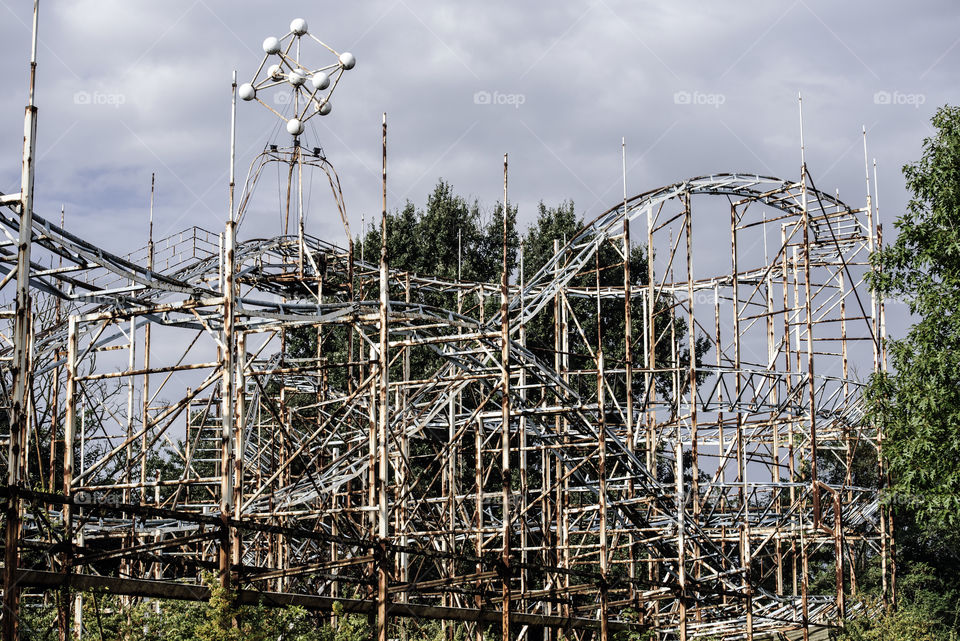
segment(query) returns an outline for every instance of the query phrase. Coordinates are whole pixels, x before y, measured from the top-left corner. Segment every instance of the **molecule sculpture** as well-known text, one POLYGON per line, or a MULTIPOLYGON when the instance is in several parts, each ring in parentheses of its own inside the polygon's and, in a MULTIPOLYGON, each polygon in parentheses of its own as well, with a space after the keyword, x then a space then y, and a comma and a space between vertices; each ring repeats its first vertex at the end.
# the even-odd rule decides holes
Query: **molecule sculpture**
POLYGON ((256 100, 286 122, 287 132, 295 137, 303 133, 305 122, 318 114, 324 116, 331 112, 331 96, 343 73, 355 67, 357 61, 350 52, 339 53, 309 32, 306 20, 297 17, 290 24, 290 31, 282 37, 267 37, 262 44, 265 55, 252 81, 238 86, 238 96, 245 101, 256 100), (336 61, 318 68, 311 68, 301 64, 301 42, 305 37, 312 40, 335 56, 336 61), (293 115, 286 117, 261 98, 270 89, 275 90, 273 101, 277 105, 293 104, 293 115))

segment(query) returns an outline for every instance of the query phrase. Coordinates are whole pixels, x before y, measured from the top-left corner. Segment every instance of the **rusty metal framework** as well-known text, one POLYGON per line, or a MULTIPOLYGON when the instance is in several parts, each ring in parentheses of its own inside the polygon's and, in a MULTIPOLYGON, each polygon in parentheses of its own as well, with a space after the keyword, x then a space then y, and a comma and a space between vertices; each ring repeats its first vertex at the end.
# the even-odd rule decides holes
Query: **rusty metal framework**
MULTIPOLYGON (((881 365, 882 305, 863 285, 878 233, 873 205, 854 208, 815 187, 805 168, 797 182, 750 174, 705 175, 627 198, 588 224, 526 282, 476 283, 392 270, 385 249, 378 264, 306 233, 239 241, 233 215, 222 234, 191 227, 122 258, 38 215, 22 194, 0 197, 0 289, 23 288, 1 313, 3 390, 12 419, 3 429, 6 483, 5 632, 15 636, 17 592, 102 587, 133 597, 203 599, 202 572, 214 571, 244 599, 330 610, 334 601, 376 618, 385 639, 388 621, 408 617, 440 619, 450 635, 459 624, 479 641, 490 624, 509 636, 607 638, 616 631, 652 629, 663 639, 710 635, 737 639, 835 624, 853 613, 859 560, 882 557, 885 591, 892 591, 891 522, 875 486, 858 486, 858 468, 880 466, 880 434, 863 418, 863 381, 881 365), (624 317, 621 353, 611 353, 603 313, 618 306, 624 317), (630 273, 635 239, 646 253, 647 274, 630 273), (527 345, 534 327, 553 341, 551 351, 527 345), (812 590, 810 581, 829 570, 830 593, 812 590), (620 262, 600 269, 599 253, 613 251, 620 262)), ((301 171, 325 171, 337 195, 335 173, 322 156, 311 157, 295 146, 267 149, 256 161, 235 218, 241 220, 262 170, 272 162, 301 171)), ((62 599, 60 627, 68 630, 82 594, 62 599)))

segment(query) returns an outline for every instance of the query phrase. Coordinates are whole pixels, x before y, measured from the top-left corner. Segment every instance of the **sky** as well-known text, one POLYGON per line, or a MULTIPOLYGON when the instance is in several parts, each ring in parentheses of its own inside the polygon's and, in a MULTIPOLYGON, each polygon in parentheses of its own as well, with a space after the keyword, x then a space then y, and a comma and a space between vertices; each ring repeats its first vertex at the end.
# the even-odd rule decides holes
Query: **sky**
MULTIPOLYGON (((231 74, 236 69, 241 83, 252 78, 263 57, 263 38, 287 34, 292 18, 306 18, 311 32, 338 52, 351 51, 358 61, 334 92, 331 115, 311 120, 307 145, 320 145, 338 172, 354 232, 380 212, 381 113, 389 114, 389 209, 410 200, 421 206, 440 177, 488 213, 502 196, 502 156, 510 156, 510 200, 518 205, 521 224, 533 220, 539 200, 549 205, 572 199, 583 218, 591 218, 622 199, 621 138, 626 140, 627 190, 631 194, 711 172, 749 172, 797 180, 800 167, 798 93, 802 93, 807 166, 818 187, 861 207, 865 200, 863 126, 867 127, 868 158, 878 162, 880 215, 889 239, 893 220, 908 202, 900 167, 918 158, 936 106, 958 103, 960 80, 960 6, 948 0, 911 3, 875 2, 649 2, 606 0, 532 2, 437 2, 394 0, 331 3, 192 0, 42 0, 40 10, 37 101, 39 112, 36 212, 54 219, 64 207, 68 229, 121 254, 145 245, 151 172, 156 174, 156 238, 196 225, 219 233, 227 217, 231 74)), ((18 191, 29 60, 31 1, 0 0, 0 79, 0 192, 18 191)), ((277 118, 258 103, 238 104, 237 173, 241 186, 252 159, 269 142, 290 143, 277 118)), ((279 234, 277 175, 265 174, 240 232, 241 238, 279 234)), ((344 233, 324 179, 309 182, 307 232, 343 245, 344 233)), ((329 61, 329 51, 305 48, 301 58, 316 67, 329 61)))

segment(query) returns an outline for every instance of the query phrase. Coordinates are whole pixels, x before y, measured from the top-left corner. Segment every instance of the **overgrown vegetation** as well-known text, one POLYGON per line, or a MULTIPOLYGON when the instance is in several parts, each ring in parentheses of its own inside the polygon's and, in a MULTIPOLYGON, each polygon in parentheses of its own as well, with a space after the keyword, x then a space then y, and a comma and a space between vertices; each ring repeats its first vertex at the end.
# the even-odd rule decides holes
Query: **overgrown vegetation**
MULTIPOLYGON (((342 605, 335 604, 333 613, 314 613, 299 607, 271 608, 262 604, 239 606, 235 604, 235 594, 220 587, 213 575, 207 575, 204 581, 211 591, 210 600, 203 602, 142 600, 131 605, 118 596, 99 591, 82 592, 82 639, 101 641, 119 640, 130 641, 247 641, 357 641, 370 638, 366 616, 344 614, 342 605)), ((27 641, 45 641, 57 639, 56 607, 26 603, 20 619, 21 638, 27 641)))

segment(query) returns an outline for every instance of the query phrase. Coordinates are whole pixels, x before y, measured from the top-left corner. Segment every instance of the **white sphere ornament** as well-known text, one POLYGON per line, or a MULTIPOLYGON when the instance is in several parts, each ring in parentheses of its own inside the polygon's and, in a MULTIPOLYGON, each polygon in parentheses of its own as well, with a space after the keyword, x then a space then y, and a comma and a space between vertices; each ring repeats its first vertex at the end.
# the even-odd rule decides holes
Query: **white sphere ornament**
POLYGON ((305 35, 307 33, 308 29, 307 23, 305 19, 301 18, 295 18, 290 24, 290 31, 299 36, 305 35))
POLYGON ((341 65, 345 70, 349 70, 355 67, 356 63, 356 58, 351 52, 345 52, 339 56, 339 60, 341 65))
POLYGON ((267 74, 271 79, 276 80, 280 80, 283 78, 281 68, 279 64, 275 64, 268 67, 267 74))
POLYGON ((288 120, 286 126, 288 133, 294 136, 297 136, 303 133, 304 129, 304 125, 298 118, 293 118, 288 120))
POLYGON ((240 85, 238 89, 238 94, 241 99, 245 101, 253 100, 256 96, 256 89, 249 83, 245 83, 240 85))
POLYGON ((279 53, 281 48, 281 44, 279 39, 271 36, 265 39, 262 46, 265 53, 271 55, 279 53))
POLYGON ((321 116, 327 115, 332 111, 332 106, 330 102, 322 102, 317 108, 317 110, 321 116))
POLYGON ((298 70, 293 70, 288 75, 288 82, 292 85, 296 87, 302 86, 306 82, 306 77, 302 71, 298 70))
POLYGON ((311 78, 311 83, 315 90, 322 90, 327 88, 330 84, 330 80, 329 75, 323 72, 315 73, 311 78))

